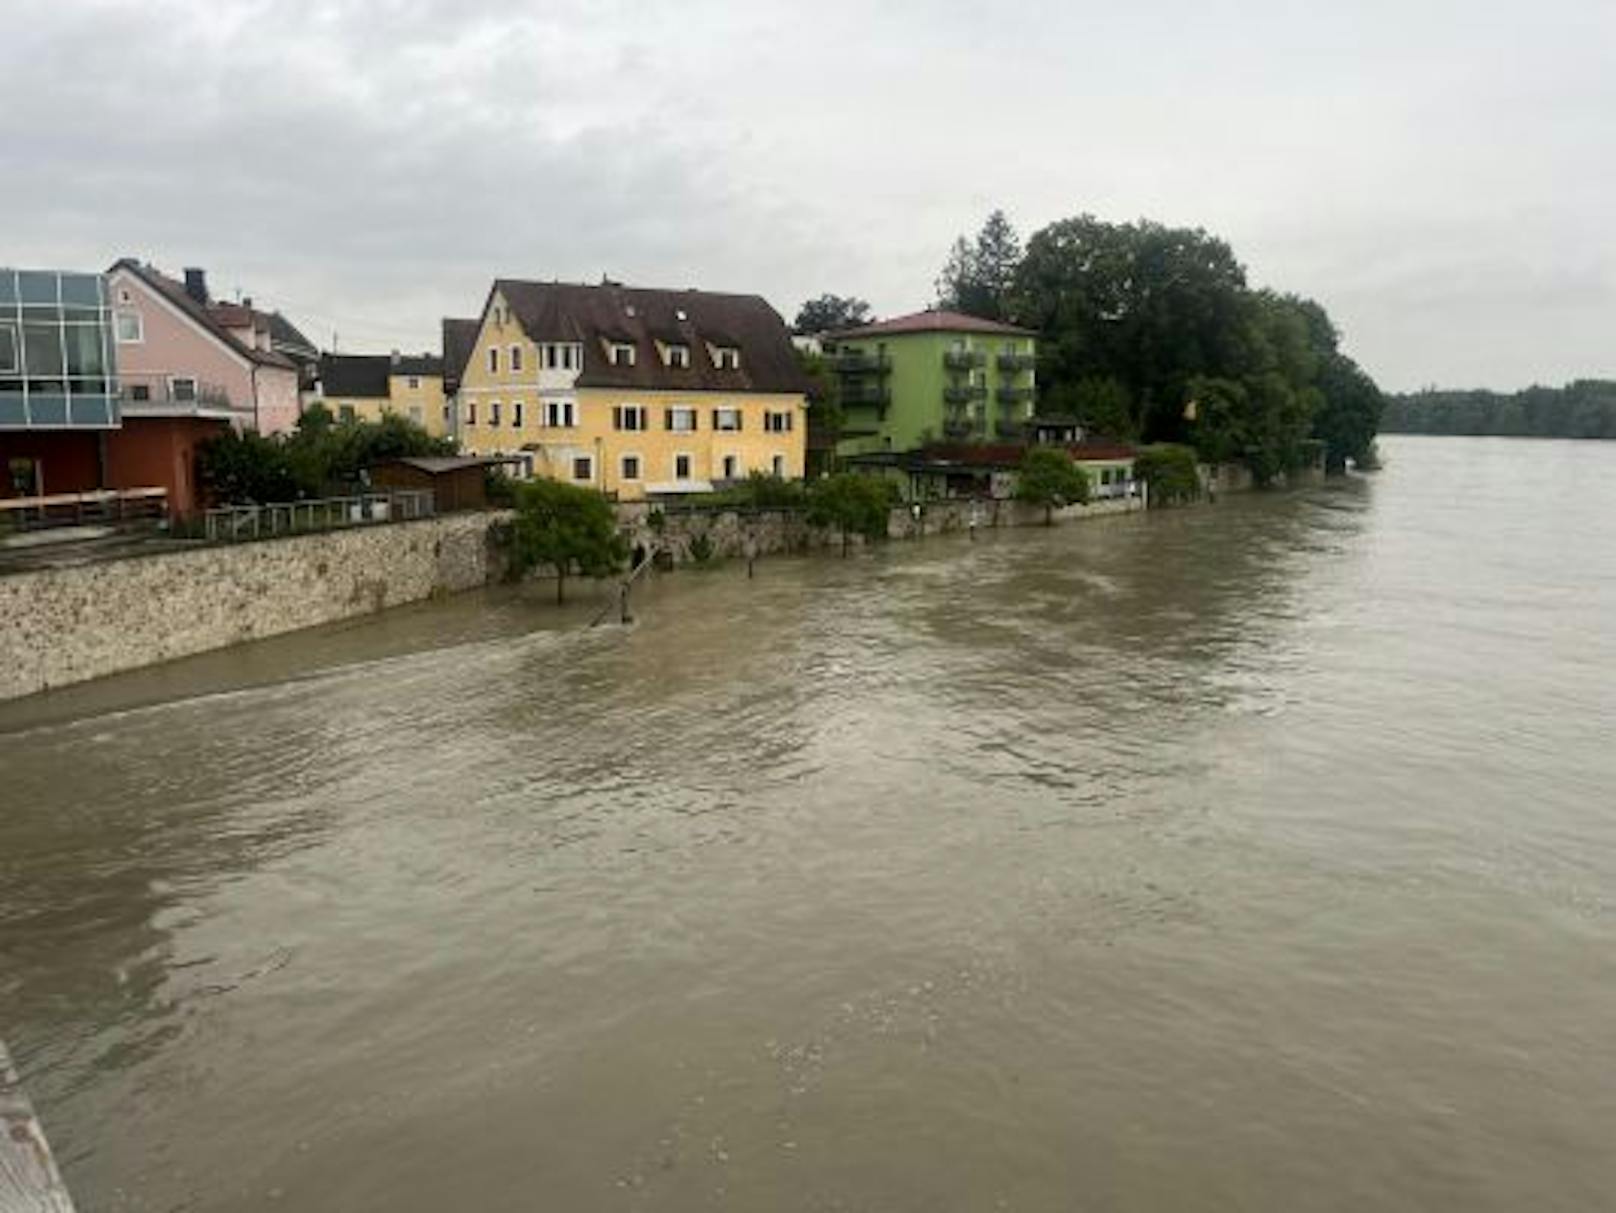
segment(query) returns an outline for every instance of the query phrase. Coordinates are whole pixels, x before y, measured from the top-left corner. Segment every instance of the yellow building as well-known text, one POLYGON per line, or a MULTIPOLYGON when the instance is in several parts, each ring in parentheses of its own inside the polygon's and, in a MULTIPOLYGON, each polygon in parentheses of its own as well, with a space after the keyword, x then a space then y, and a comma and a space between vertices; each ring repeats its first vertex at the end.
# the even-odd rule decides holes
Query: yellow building
POLYGON ((459 379, 454 405, 462 450, 478 455, 513 454, 523 457, 523 472, 601 489, 622 499, 701 493, 756 472, 801 479, 804 471, 807 387, 783 320, 760 296, 500 280, 493 285, 459 379))
POLYGON ((390 413, 403 416, 435 436, 452 435, 453 415, 445 397, 442 359, 431 355, 394 355, 325 355, 321 358, 317 385, 304 404, 322 403, 338 417, 375 421, 390 413))

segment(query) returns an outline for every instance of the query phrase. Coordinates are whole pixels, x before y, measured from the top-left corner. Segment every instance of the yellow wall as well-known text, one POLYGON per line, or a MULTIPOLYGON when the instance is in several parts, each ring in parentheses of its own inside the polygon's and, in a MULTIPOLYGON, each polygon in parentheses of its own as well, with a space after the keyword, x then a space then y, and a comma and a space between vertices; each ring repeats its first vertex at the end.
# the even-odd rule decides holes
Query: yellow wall
MULTIPOLYGON (((616 388, 564 388, 566 376, 538 370, 538 351, 513 316, 502 324, 497 313, 503 302, 496 294, 485 317, 458 394, 461 450, 478 454, 531 452, 534 473, 594 487, 626 499, 642 498, 649 484, 664 486, 675 483, 675 454, 691 455, 690 481, 721 479, 725 455, 736 457, 738 477, 754 471, 771 472, 779 455, 786 479, 803 477, 806 443, 806 398, 800 394, 738 394, 711 392, 677 392, 616 388), (645 406, 648 426, 644 432, 614 430, 613 407, 630 404, 645 406), (544 426, 544 403, 550 400, 573 400, 576 425, 562 428, 544 426), (697 414, 694 433, 668 431, 665 410, 671 407, 691 407, 697 414), (743 416, 740 432, 715 431, 711 420, 714 408, 738 408, 743 416), (790 433, 766 432, 765 413, 788 413, 792 418, 790 433), (573 458, 588 455, 593 462, 591 481, 575 480, 573 458), (622 475, 622 457, 639 455, 640 479, 626 482, 622 475), (509 370, 509 347, 522 346, 522 371, 509 370), (489 372, 487 350, 491 345, 500 348, 499 372, 489 372), (500 423, 491 425, 490 404, 500 402, 500 423), (514 403, 522 403, 522 425, 514 425, 514 403)), ((600 349, 586 351, 586 357, 599 358, 600 349)), ((656 354, 641 348, 640 358, 656 354)))
POLYGON ((369 398, 324 397, 310 402, 323 404, 339 419, 351 408, 354 419, 375 422, 388 413, 395 413, 417 422, 431 435, 441 437, 449 434, 451 427, 445 422, 445 398, 441 376, 419 376, 417 389, 410 389, 407 376, 397 375, 389 377, 389 399, 369 398))

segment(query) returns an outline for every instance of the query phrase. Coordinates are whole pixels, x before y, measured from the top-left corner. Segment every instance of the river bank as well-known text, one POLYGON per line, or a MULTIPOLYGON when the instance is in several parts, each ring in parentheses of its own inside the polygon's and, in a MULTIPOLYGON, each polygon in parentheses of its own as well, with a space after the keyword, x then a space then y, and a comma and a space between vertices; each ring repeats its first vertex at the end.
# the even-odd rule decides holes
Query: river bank
MULTIPOLYGON (((223 546, 212 546, 29 571, 0 578, 0 702, 209 651, 354 618, 495 583, 507 571, 493 532, 510 514, 490 511, 223 546)), ((799 512, 651 511, 641 504, 617 506, 619 524, 634 550, 666 553, 668 567, 816 550, 842 544, 838 534, 810 526, 799 512)), ((1043 512, 1008 501, 981 503, 947 501, 928 504, 919 514, 896 508, 889 519, 889 538, 896 539, 1044 523, 1043 512)), ((1055 511, 1057 524, 1085 521, 1137 511, 1143 506, 1138 498, 1119 498, 1055 511)), ((603 587, 582 590, 599 596, 603 587)))

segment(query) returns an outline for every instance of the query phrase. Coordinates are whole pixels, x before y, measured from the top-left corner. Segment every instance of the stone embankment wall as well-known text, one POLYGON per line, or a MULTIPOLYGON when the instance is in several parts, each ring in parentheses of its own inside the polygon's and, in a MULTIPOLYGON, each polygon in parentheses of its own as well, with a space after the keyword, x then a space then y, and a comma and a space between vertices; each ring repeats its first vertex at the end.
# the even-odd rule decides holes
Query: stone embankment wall
MULTIPOLYGON (((708 559, 726 559, 841 547, 840 532, 808 526, 801 513, 781 510, 746 513, 693 510, 659 511, 658 507, 635 503, 618 506, 618 516, 631 544, 647 553, 668 552, 675 564, 697 562, 697 552, 705 547, 708 559), (651 517, 661 512, 661 522, 653 526, 651 517)), ((928 503, 917 520, 907 507, 895 507, 889 515, 888 537, 902 539, 968 531, 973 509, 980 529, 1044 524, 1044 510, 1007 501, 973 503, 953 500, 928 503)), ((1054 511, 1055 521, 1062 522, 1139 511, 1143 504, 1138 498, 1099 501, 1054 511)), ((852 545, 864 543, 855 535, 852 545)))
POLYGON ((238 545, 177 551, 0 577, 0 700, 47 689, 483 585, 503 573, 501 558, 489 550, 488 529, 501 514, 463 514, 238 545))

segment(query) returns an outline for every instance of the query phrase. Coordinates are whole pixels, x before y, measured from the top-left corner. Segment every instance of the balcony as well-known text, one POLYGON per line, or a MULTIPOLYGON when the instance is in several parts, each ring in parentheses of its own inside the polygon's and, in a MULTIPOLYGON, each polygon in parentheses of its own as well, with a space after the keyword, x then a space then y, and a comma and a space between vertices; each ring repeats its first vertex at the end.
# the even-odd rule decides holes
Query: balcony
POLYGON ((865 374, 884 375, 889 374, 891 370, 890 356, 884 353, 868 353, 856 351, 841 353, 833 359, 832 365, 837 372, 844 375, 861 375, 865 374))
POLYGON ((967 370, 986 367, 987 357, 985 351, 970 350, 949 350, 944 353, 944 366, 951 370, 967 370))
POLYGON ((1034 399, 1035 391, 1032 387, 1006 386, 1001 386, 997 389, 996 398, 1000 405, 1017 405, 1029 403, 1034 399))
POLYGON ((842 385, 840 396, 840 401, 843 406, 873 406, 884 410, 890 405, 891 397, 890 389, 880 383, 854 382, 842 385))
POLYGON ((977 433, 977 423, 969 418, 950 418, 943 422, 942 429, 944 436, 951 439, 959 440, 970 439, 977 433))
POLYGON ((237 411, 224 387, 191 377, 136 373, 119 376, 118 396, 122 413, 126 416, 234 415, 237 411))
POLYGON ((997 367, 1001 372, 1012 373, 1017 373, 1035 369, 1037 361, 1036 355, 1030 354, 1010 354, 1002 353, 997 356, 997 367))
POLYGON ((965 385, 952 385, 944 388, 944 401, 951 405, 963 405, 986 400, 988 393, 987 386, 978 384, 969 384, 965 385))
POLYGON ((996 437, 1006 440, 1017 441, 1024 439, 1027 435, 1027 428, 1023 423, 1015 421, 1000 420, 995 423, 994 429, 996 437))

